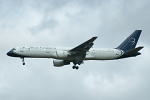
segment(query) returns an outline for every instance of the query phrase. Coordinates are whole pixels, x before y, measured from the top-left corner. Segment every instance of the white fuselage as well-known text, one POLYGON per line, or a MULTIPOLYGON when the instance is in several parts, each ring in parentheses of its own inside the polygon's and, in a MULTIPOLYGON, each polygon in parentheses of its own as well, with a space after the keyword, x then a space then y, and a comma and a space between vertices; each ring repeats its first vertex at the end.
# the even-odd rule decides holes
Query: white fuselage
MULTIPOLYGON (((56 59, 69 60, 74 60, 75 58, 67 55, 69 55, 69 50, 72 48, 59 48, 43 47, 16 47, 14 51, 12 52, 18 55, 20 55, 24 57, 37 58, 52 58, 56 59)), ((123 51, 116 49, 106 49, 96 48, 92 48, 87 52, 86 53, 86 57, 82 60, 107 60, 116 59, 123 55, 123 51)))
POLYGON ((13 57, 20 57, 22 60, 24 66, 25 64, 24 58, 54 58, 53 63, 54 66, 59 67, 66 65, 68 65, 71 63, 73 63, 74 64, 72 68, 74 69, 78 69, 80 67, 76 66, 79 65, 83 64, 84 60, 109 60, 126 58, 131 57, 137 57, 135 56, 142 54, 139 52, 137 52, 143 48, 144 47, 141 47, 135 48, 140 35, 142 30, 136 30, 136 31, 132 33, 129 37, 116 48, 114 49, 104 48, 106 49, 100 48, 92 48, 94 44, 93 42, 98 38, 96 37, 92 37, 92 38, 77 46, 72 48, 62 48, 56 47, 58 48, 52 47, 18 47, 14 48, 8 52, 7 53, 8 56, 13 57))

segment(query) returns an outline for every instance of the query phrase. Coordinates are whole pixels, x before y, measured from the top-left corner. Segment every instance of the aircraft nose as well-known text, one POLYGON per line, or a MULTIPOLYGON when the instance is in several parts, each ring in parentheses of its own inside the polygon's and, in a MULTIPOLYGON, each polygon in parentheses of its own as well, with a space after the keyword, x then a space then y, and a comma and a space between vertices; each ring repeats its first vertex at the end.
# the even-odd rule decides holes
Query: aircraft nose
POLYGON ((9 56, 12 56, 12 51, 10 51, 6 54, 9 56))
POLYGON ((14 50, 10 50, 12 51, 7 52, 7 55, 11 57, 22 57, 22 56, 14 52, 14 50))
POLYGON ((9 56, 13 57, 14 55, 14 53, 12 51, 8 51, 10 52, 7 52, 7 56, 9 56))

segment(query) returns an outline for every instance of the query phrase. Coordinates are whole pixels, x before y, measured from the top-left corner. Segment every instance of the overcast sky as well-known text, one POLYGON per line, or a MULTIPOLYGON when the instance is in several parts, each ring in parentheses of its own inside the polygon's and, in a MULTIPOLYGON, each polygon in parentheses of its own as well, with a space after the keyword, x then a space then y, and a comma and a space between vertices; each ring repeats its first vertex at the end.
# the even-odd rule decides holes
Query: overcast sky
POLYGON ((150 47, 149 43, 150 41, 150 2, 149 0, 0 0, 0 100, 150 100, 150 59, 149 55, 150 47), (94 47, 99 48, 115 48, 127 37, 135 30, 142 29, 143 30, 137 46, 145 46, 141 51, 142 55, 135 58, 131 58, 111 61, 87 61, 77 70, 72 70, 72 64, 59 68, 54 67, 51 59, 25 59, 26 65, 23 66, 20 58, 13 58, 6 55, 7 52, 14 47, 21 46, 31 46, 74 47, 94 36, 98 36, 96 41, 94 47))

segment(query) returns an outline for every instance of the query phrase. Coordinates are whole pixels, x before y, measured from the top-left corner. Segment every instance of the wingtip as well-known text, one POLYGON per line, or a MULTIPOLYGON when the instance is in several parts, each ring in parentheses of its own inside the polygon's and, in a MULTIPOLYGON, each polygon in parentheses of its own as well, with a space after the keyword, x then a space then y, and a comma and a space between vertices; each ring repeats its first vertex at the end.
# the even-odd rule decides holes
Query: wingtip
POLYGON ((145 48, 143 47, 145 46, 140 46, 141 49, 145 48))
POLYGON ((137 31, 142 32, 142 30, 134 30, 137 31))
POLYGON ((95 36, 91 38, 96 38, 94 39, 98 38, 98 36, 95 36))

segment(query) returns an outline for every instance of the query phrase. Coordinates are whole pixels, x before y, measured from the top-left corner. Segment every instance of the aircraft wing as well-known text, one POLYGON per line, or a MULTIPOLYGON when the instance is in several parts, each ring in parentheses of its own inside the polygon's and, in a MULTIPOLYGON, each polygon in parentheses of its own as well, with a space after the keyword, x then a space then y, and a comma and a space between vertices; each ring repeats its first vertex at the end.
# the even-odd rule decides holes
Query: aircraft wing
POLYGON ((83 43, 78 46, 74 48, 69 51, 71 54, 84 54, 95 44, 93 43, 94 41, 97 37, 92 37, 92 38, 83 43))

